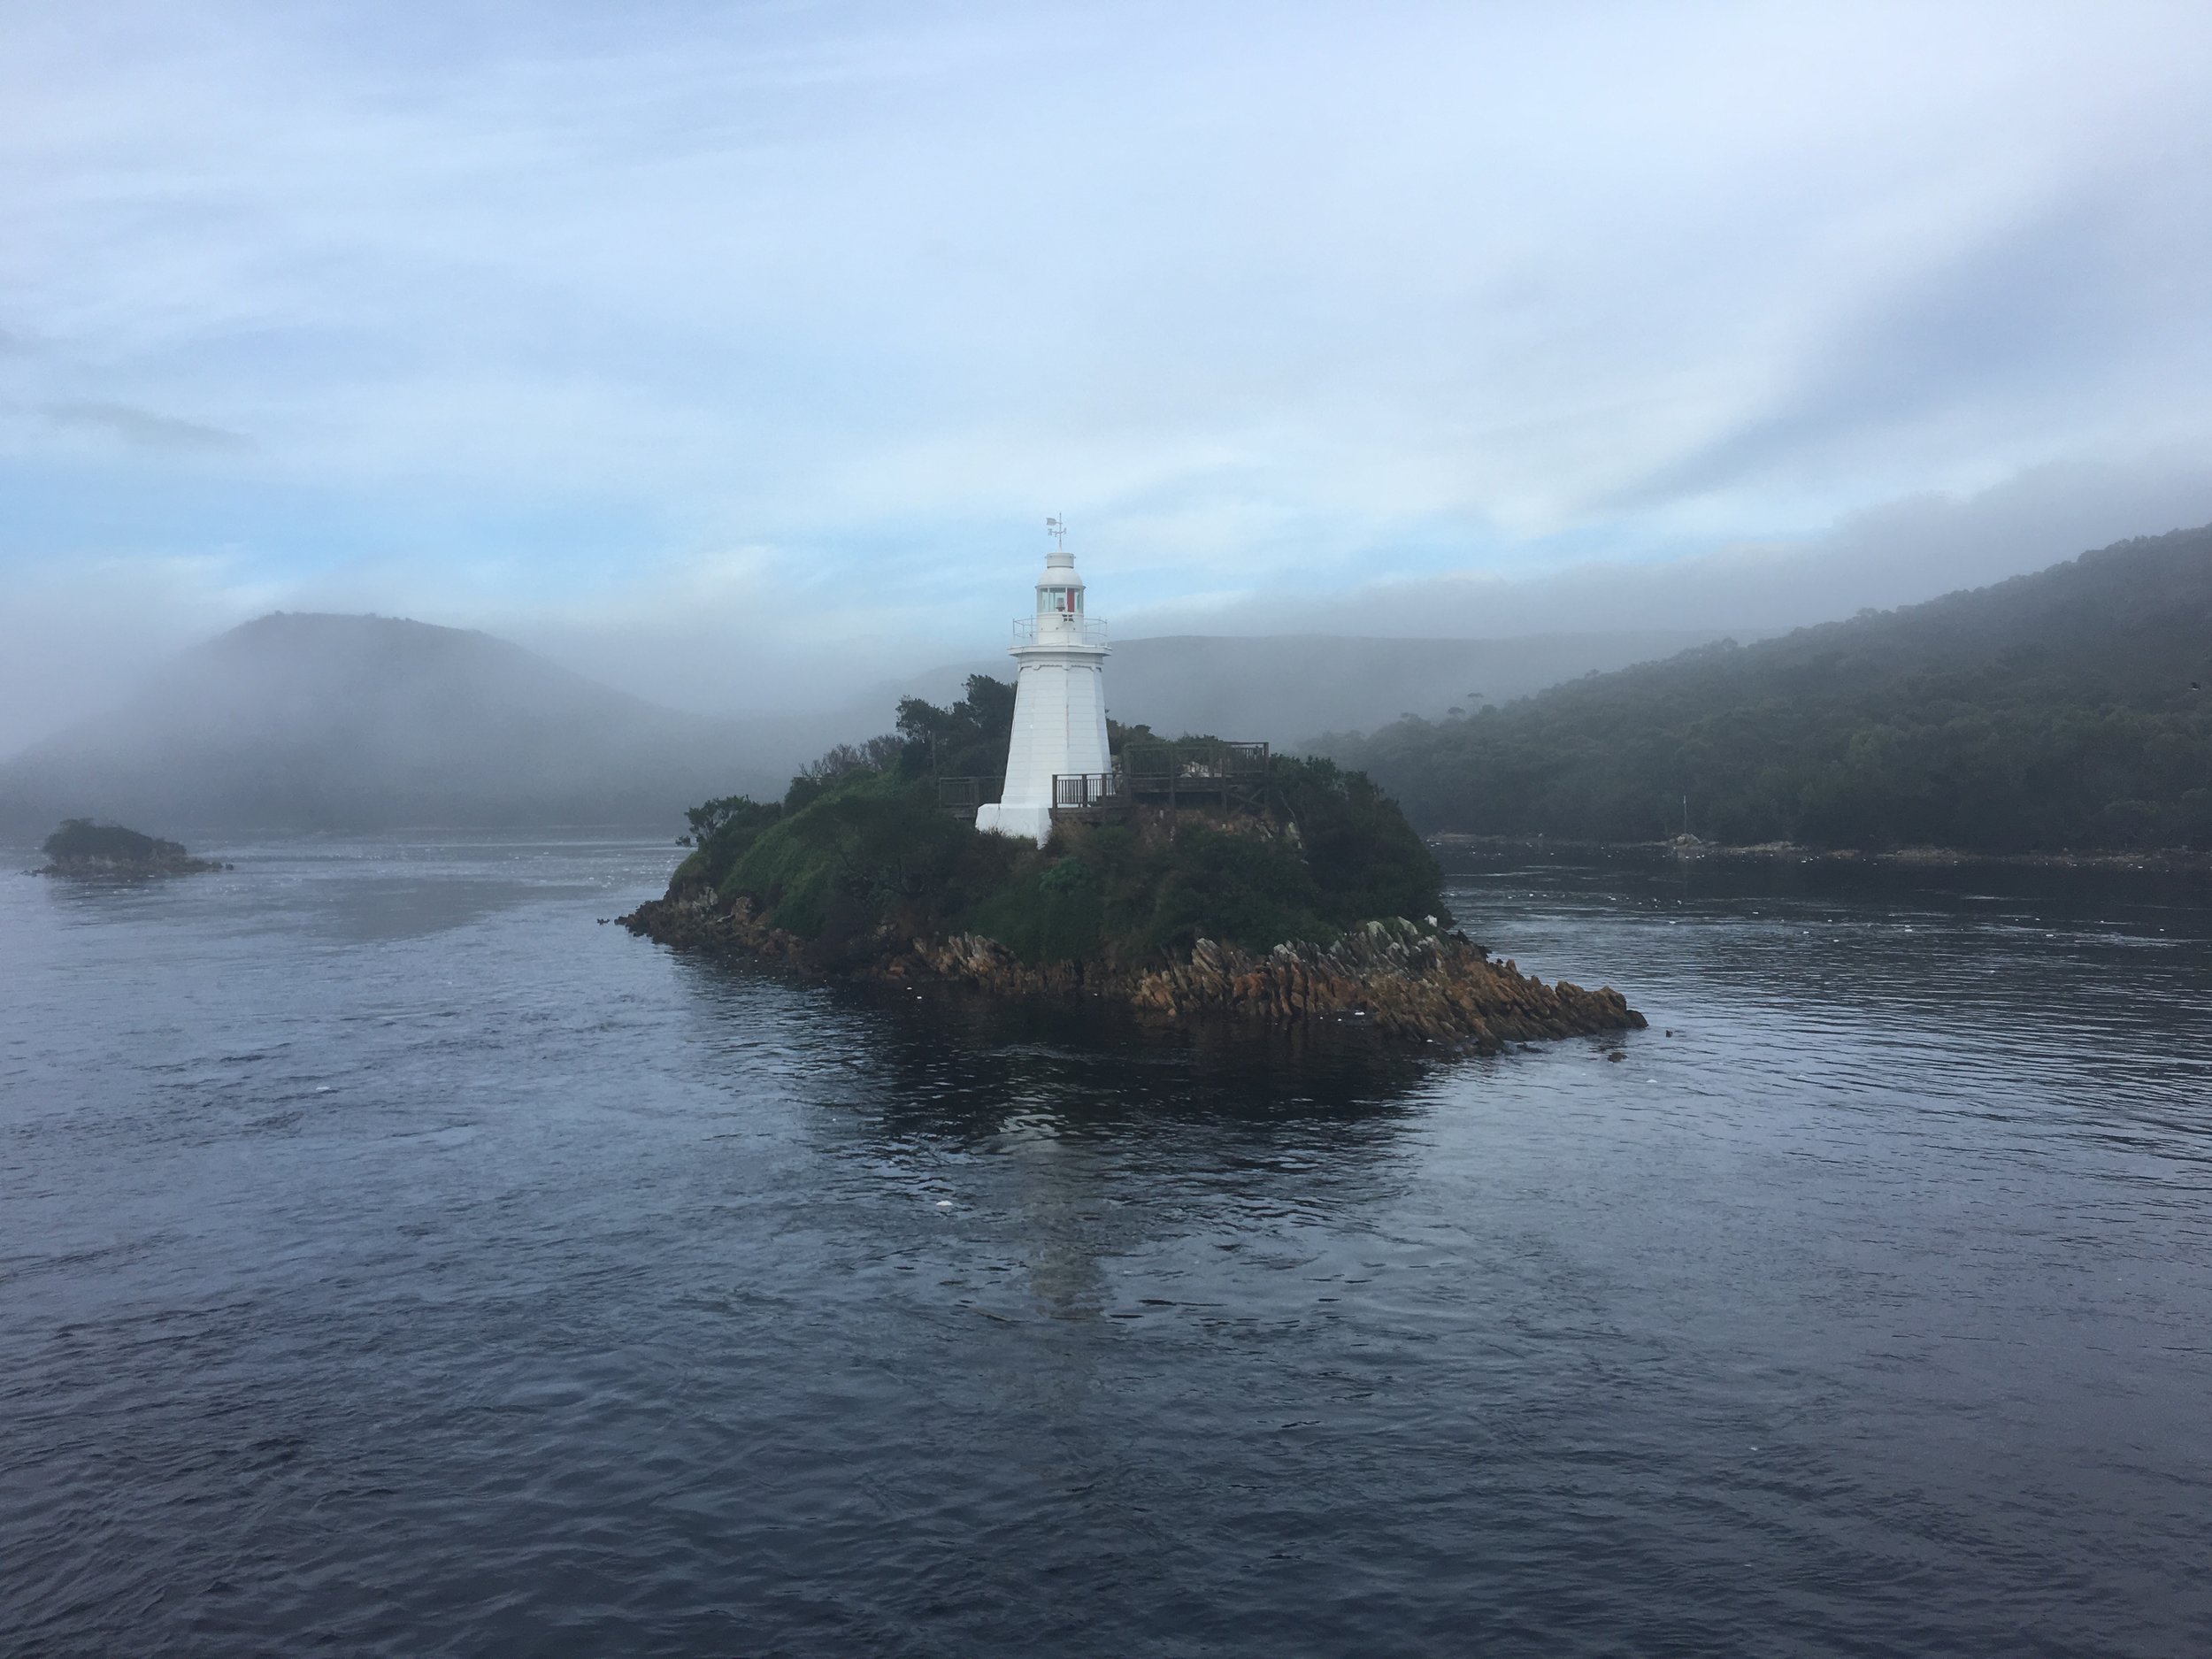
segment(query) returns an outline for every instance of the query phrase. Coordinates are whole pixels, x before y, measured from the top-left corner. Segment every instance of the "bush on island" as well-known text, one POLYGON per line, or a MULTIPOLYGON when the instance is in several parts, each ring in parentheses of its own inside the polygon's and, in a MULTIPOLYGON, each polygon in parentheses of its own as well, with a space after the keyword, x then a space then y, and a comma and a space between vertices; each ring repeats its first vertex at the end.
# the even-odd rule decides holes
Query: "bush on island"
POLYGON ((952 711, 910 700, 901 706, 902 736, 833 753, 800 775, 780 804, 726 796, 692 811, 694 850, 671 881, 670 896, 748 897, 767 924, 810 941, 818 962, 834 964, 887 927, 907 939, 972 933, 996 940, 1029 964, 1092 960, 1128 966, 1189 949, 1201 937, 1261 950, 1282 942, 1325 943, 1374 917, 1444 918, 1438 865, 1393 803, 1367 779, 1326 760, 1272 758, 1260 810, 1243 814, 1141 813, 1128 823, 1062 826, 1046 848, 983 832, 939 808, 930 754, 966 756, 987 717, 1002 715, 980 675, 952 711))
POLYGON ((42 842, 42 850, 50 861, 40 873, 64 875, 134 875, 155 873, 180 873, 224 869, 220 863, 193 858, 183 845, 118 826, 81 818, 67 819, 42 842))
POLYGON ((188 856, 186 849, 179 843, 147 835, 118 825, 101 824, 87 818, 67 819, 42 844, 42 851, 55 862, 96 861, 113 863, 152 863, 188 856))
MULTIPOLYGON (((688 855, 661 898, 621 918, 632 931, 678 947, 732 948, 822 971, 904 985, 943 980, 1002 996, 1105 997, 1145 1017, 1217 1014, 1282 1025, 1333 1024, 1494 1055, 1506 1044, 1643 1025, 1618 993, 1525 977, 1450 927, 1437 864, 1391 799, 1364 776, 1326 761, 1276 757, 1237 809, 1141 805, 1109 823, 1062 822, 1046 847, 986 832, 939 804, 941 779, 984 779, 1004 764, 1013 688, 978 675, 952 710, 902 703, 897 733, 833 750, 796 776, 781 803, 722 797, 691 811, 688 855)), ((1148 730, 1108 723, 1116 749, 1156 741, 1148 730)))

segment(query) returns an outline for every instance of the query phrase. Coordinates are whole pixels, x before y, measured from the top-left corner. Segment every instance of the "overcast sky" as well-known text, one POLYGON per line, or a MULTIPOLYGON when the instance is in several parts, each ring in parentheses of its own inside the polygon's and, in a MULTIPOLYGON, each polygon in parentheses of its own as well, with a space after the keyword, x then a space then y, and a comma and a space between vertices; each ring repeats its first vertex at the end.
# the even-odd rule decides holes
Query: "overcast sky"
POLYGON ((886 669, 987 651, 1025 597, 1049 511, 1067 515, 1100 611, 1129 632, 1307 629, 1469 635, 1652 623, 1769 627, 1913 598, 2212 516, 2212 12, 2189 4, 1210 5, 891 4, 0 4, 0 749, 51 723, 50 687, 273 607, 370 610, 495 628, 651 694, 708 707, 816 687, 826 661, 886 669))

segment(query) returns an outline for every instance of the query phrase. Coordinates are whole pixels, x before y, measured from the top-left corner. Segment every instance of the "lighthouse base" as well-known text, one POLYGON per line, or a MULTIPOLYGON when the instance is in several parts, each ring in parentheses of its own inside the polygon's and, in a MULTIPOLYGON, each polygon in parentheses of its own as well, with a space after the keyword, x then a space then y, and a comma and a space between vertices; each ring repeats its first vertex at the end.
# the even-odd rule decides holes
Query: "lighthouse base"
POLYGON ((1048 804, 987 803, 978 809, 974 826, 979 831, 1026 838, 1041 846, 1051 837, 1052 814, 1048 804))

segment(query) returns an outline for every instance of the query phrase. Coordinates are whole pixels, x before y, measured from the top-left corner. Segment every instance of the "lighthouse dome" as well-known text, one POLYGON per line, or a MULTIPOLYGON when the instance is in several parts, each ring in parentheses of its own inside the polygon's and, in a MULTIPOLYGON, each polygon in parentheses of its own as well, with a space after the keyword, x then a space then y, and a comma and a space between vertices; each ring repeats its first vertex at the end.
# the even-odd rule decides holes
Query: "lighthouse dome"
POLYGON ((1046 568, 1035 585, 1036 611, 1041 627, 1049 624, 1064 627, 1074 626, 1085 611, 1085 585, 1074 566, 1073 555, 1057 548, 1048 554, 1046 568))
POLYGON ((1080 588, 1085 585, 1074 565, 1074 556, 1063 548, 1048 553, 1046 569, 1034 584, 1039 588, 1080 588))

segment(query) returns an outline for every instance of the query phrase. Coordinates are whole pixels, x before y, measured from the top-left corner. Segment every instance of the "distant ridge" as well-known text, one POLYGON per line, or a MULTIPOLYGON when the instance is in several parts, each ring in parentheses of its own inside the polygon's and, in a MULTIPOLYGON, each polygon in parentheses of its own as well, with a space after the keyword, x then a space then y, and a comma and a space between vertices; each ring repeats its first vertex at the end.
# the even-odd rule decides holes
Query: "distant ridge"
MULTIPOLYGON (((990 659, 884 685, 841 708, 741 720, 671 711, 600 684, 488 634, 386 617, 278 612, 248 622, 184 654, 117 706, 0 763, 0 832, 42 836, 64 818, 95 816, 169 830, 367 830, 412 826, 680 826, 683 808, 731 792, 780 798, 792 771, 831 745, 888 730, 898 697, 911 691, 950 702, 968 672, 1010 675, 1011 662, 990 659)), ((1318 636, 1178 636, 1120 641, 1108 675, 1114 716, 1176 732, 1206 730, 1289 744, 1326 728, 1509 698, 1567 676, 1663 655, 1710 635, 1652 632, 1482 641, 1318 636)))
MULTIPOLYGON (((1375 726, 1408 713, 1440 718, 1451 708, 1507 702, 1568 679, 1663 657, 1721 637, 1717 631, 1651 630, 1551 634, 1493 639, 1400 638, 1320 634, 1250 636, 1172 635, 1116 640, 1107 670, 1108 704, 1115 719, 1173 733, 1197 731, 1292 745, 1327 731, 1375 726)), ((1013 664, 1004 659, 940 669, 904 687, 940 702, 950 701, 966 674, 979 672, 1007 678, 1013 664)))
POLYGON ((1873 849, 1915 845, 2003 853, 2212 846, 2212 526, 2124 541, 2035 573, 1909 607, 1805 629, 1750 647, 1709 646, 1666 661, 1566 684, 1476 718, 1393 722, 1369 735, 1335 735, 1320 746, 1344 763, 1371 771, 1425 830, 1617 841, 1658 841, 1683 831, 1726 844, 1778 842, 1873 849))
POLYGON ((122 704, 0 764, 0 826, 41 834, 63 818, 98 816, 163 830, 363 830, 408 826, 680 826, 684 806, 745 786, 780 792, 782 774, 759 769, 742 726, 664 710, 598 684, 488 634, 393 618, 279 612, 246 623, 185 654, 122 704))

